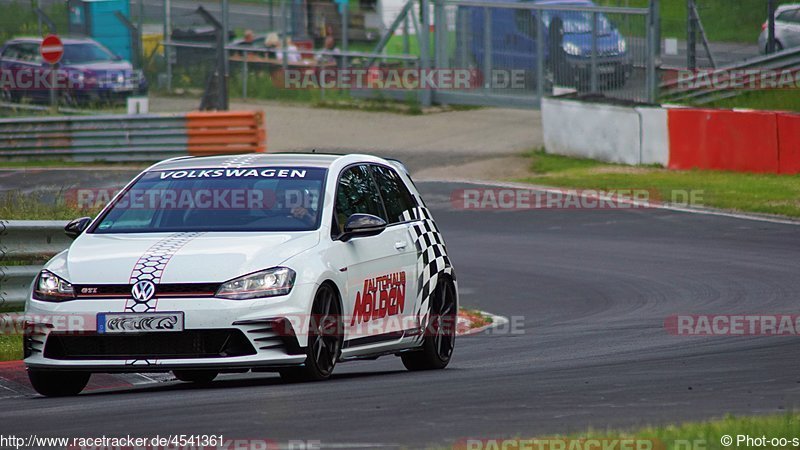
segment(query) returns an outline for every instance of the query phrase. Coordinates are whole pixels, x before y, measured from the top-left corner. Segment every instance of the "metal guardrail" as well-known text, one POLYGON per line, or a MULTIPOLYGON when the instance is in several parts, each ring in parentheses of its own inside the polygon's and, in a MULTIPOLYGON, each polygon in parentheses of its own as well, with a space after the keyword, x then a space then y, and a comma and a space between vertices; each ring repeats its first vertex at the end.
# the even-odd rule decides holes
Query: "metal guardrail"
POLYGON ((40 261, 48 259, 68 247, 72 241, 64 233, 65 221, 0 221, 0 306, 7 305, 22 305, 27 298, 32 281, 40 269, 41 265, 34 265, 31 261, 40 261), (26 265, 16 265, 21 263, 26 265))
MULTIPOLYGON (((42 112, 43 113, 49 113, 52 111, 52 107, 48 106, 19 103, 0 102, 0 109, 5 109, 15 111, 28 111, 36 113, 42 112)), ((79 114, 86 115, 93 114, 85 110, 58 106, 57 111, 63 114, 79 114)))
MULTIPOLYGON (((690 102, 697 105, 706 104, 737 96, 746 91, 743 87, 750 82, 748 78, 737 82, 731 79, 728 87, 722 88, 713 86, 696 88, 700 74, 682 80, 677 79, 661 84, 661 97, 663 102, 690 102), (694 87, 692 88, 681 88, 681 82, 694 87)), ((792 48, 772 54, 750 58, 743 61, 721 67, 711 71, 702 72, 702 77, 708 77, 712 79, 716 76, 724 76, 733 71, 764 70, 774 70, 795 69, 800 67, 800 48, 792 48)))
POLYGON ((262 113, 255 111, 195 112, 177 114, 109 115, 71 117, 26 117, 0 120, 0 157, 67 156, 109 160, 154 160, 177 154, 205 155, 212 154, 260 152, 266 151, 266 135, 262 113))

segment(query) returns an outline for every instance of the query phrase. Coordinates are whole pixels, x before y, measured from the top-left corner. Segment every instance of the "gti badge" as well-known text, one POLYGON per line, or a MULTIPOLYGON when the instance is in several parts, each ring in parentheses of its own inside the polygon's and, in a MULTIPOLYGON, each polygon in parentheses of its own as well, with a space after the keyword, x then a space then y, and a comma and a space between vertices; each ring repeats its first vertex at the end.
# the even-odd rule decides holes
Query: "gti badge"
POLYGON ((141 280, 134 284, 131 291, 133 298, 139 302, 146 302, 150 300, 153 296, 155 292, 155 285, 151 281, 147 280, 141 280))

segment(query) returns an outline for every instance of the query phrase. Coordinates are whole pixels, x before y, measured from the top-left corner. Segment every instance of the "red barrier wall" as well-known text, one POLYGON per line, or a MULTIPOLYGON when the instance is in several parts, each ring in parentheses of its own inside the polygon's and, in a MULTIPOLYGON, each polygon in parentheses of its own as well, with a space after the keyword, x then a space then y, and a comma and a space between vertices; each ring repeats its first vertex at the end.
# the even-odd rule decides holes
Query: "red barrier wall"
POLYGON ((779 152, 779 173, 784 174, 795 174, 800 173, 800 115, 794 114, 778 114, 777 120, 778 128, 779 152))
MULTIPOLYGON (((668 123, 670 143, 670 154, 669 169, 690 169, 694 168, 738 171, 745 172, 765 172, 778 173, 779 168, 778 131, 778 114, 774 112, 736 112, 728 110, 678 109, 669 109, 668 114, 668 123)), ((793 118, 786 121, 794 123, 793 118)))

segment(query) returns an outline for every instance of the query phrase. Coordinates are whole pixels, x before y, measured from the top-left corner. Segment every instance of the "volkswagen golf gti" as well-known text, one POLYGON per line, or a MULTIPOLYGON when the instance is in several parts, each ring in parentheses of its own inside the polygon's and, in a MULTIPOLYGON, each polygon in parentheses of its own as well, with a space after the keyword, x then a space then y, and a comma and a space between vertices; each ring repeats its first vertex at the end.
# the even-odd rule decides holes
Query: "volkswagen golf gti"
POLYGON ((400 163, 366 155, 252 154, 235 156, 180 157, 152 165, 119 191, 96 217, 75 219, 64 230, 75 242, 47 263, 34 281, 27 304, 24 342, 25 362, 31 382, 39 393, 49 396, 77 395, 86 385, 92 373, 172 372, 178 380, 206 384, 223 372, 276 371, 287 381, 327 380, 338 362, 398 355, 409 370, 444 369, 453 353, 458 302, 456 277, 439 230, 407 172, 400 163))

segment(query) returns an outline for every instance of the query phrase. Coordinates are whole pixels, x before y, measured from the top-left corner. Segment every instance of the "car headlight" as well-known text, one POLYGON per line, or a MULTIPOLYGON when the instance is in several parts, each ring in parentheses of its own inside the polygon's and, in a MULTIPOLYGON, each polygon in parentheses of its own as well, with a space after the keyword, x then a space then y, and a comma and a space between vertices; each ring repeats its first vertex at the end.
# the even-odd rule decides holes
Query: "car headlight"
POLYGON ((225 282, 219 288, 216 294, 217 297, 239 300, 268 297, 288 294, 292 289, 295 279, 295 271, 285 267, 276 267, 247 275, 225 282))
POLYGON ((36 279, 33 292, 33 298, 38 300, 59 302, 76 298, 73 286, 65 280, 46 270, 42 270, 36 279))
POLYGON ((625 53, 627 50, 627 45, 625 40, 624 39, 620 39, 618 42, 618 52, 621 53, 625 53))
POLYGON ((567 42, 568 43, 564 43, 562 47, 565 52, 570 55, 575 56, 580 56, 582 52, 580 48, 576 44, 567 42))

